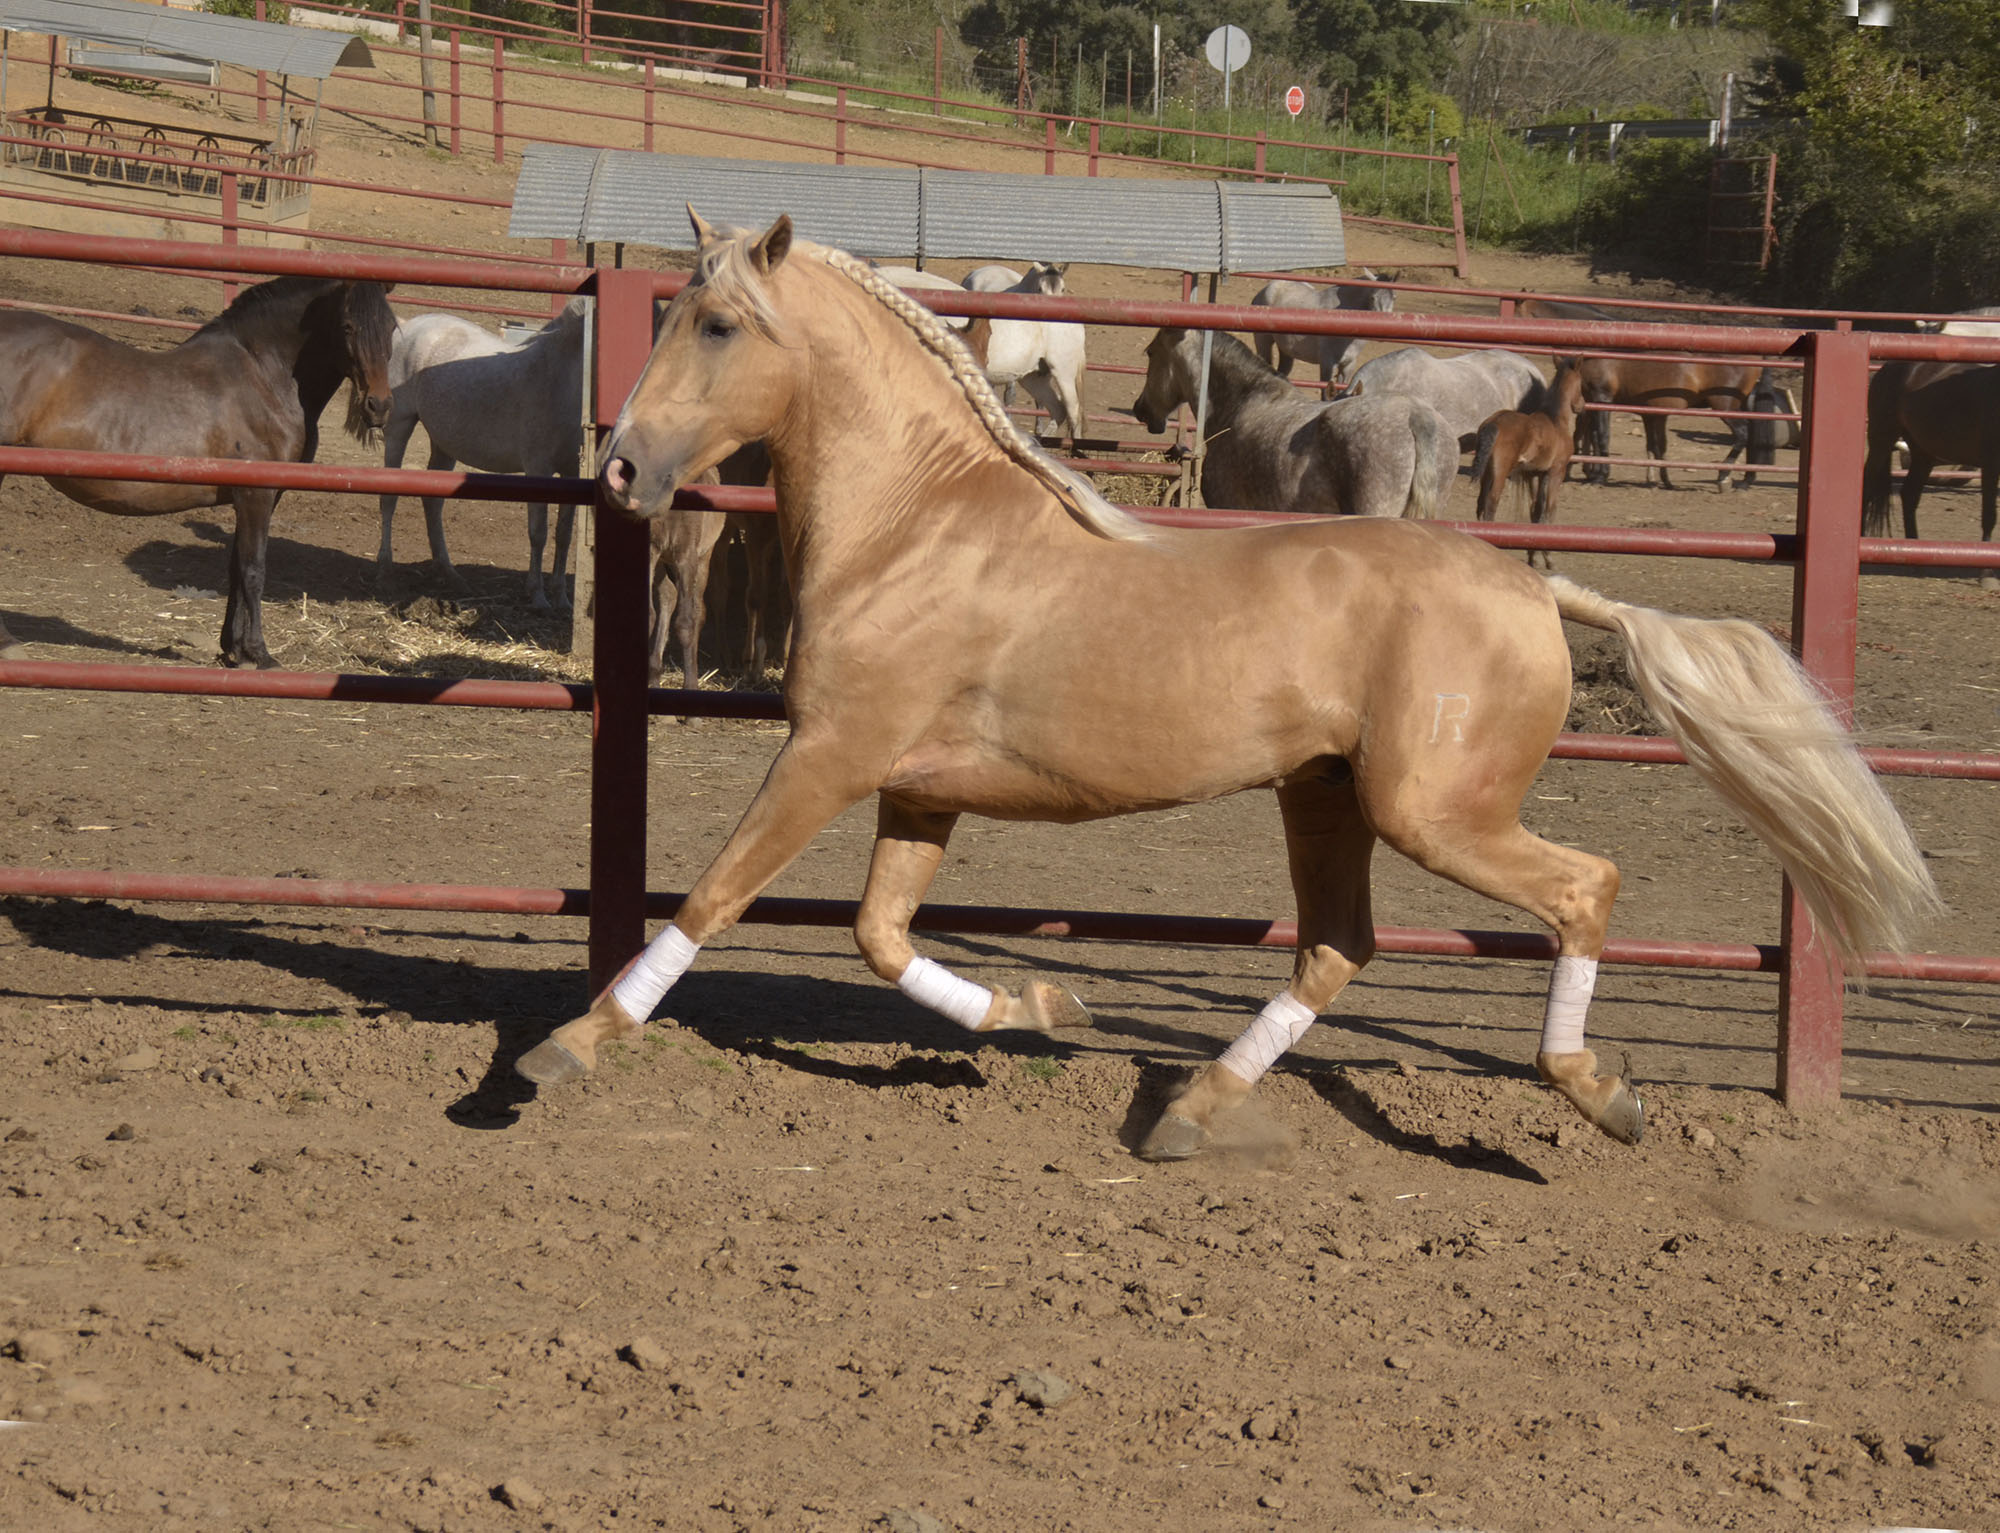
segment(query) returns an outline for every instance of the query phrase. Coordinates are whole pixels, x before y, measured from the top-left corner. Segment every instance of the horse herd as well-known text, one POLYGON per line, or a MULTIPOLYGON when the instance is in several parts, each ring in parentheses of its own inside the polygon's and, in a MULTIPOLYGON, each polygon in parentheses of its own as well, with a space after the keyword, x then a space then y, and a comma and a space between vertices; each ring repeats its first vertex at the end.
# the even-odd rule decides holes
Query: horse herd
MULTIPOLYGON (((397 321, 380 283, 289 276, 253 286, 176 348, 148 352, 39 313, 0 314, 0 444, 152 455, 311 461, 321 412, 343 381, 352 385, 346 428, 362 442, 382 433, 385 466, 399 467, 418 423, 430 440, 429 468, 573 477, 581 460, 586 312, 580 300, 525 338, 506 339, 454 314, 428 313, 397 321)), ((1149 341, 1145 381, 1129 413, 1158 433, 1178 406, 1206 407, 1199 488, 1207 505, 1253 510, 1429 518, 1441 514, 1464 452, 1471 452, 1478 518, 1492 520, 1510 484, 1526 496, 1532 521, 1550 520, 1573 454, 1608 455, 1608 406, 1641 408, 1648 456, 1664 487, 1668 410, 1731 410, 1729 464, 1769 464, 1785 439, 1792 399, 1759 366, 1658 357, 1559 356, 1552 381, 1528 358, 1500 349, 1442 357, 1408 346, 1359 364, 1359 337, 1257 332, 1254 349, 1228 334, 1167 327, 1149 341), (1318 366, 1320 388, 1300 388, 1288 378, 1296 361, 1318 366)), ((1864 532, 1886 534, 1892 457, 1908 453, 1901 493, 1905 536, 1916 537, 1916 502, 1938 464, 1971 464, 1981 470, 1982 538, 1993 539, 2000 460, 2000 366, 1896 362, 1871 380, 1864 532)), ((790 621, 782 557, 770 517, 689 512, 653 521, 655 617, 650 668, 661 675, 670 635, 691 685, 712 577, 726 594, 741 580, 745 612, 736 664, 760 675, 790 621)), ((276 490, 50 476, 48 483, 83 505, 121 515, 167 514, 227 503, 237 511, 220 652, 223 664, 272 666, 260 627, 265 551, 276 490)), ((1084 433, 1085 329, 1079 324, 999 318, 946 321, 996 388, 1025 390, 1068 446, 1084 433)), ((1256 307, 1392 311, 1394 281, 1362 268, 1357 282, 1271 282, 1251 300, 1256 307)), ((550 574, 543 574, 549 507, 528 508, 527 598, 534 608, 564 607, 573 507, 560 507, 550 574)), ((1062 294, 1064 267, 1040 261, 1024 272, 984 265, 963 279, 971 291, 1062 294)), ((462 590, 445 541, 441 500, 424 499, 432 577, 462 590)), ((1591 305, 1529 298, 1523 317, 1602 321, 1620 317, 1591 305)), ((769 461, 751 447, 710 472, 723 483, 764 484, 769 461)), ((961 286, 909 267, 874 268, 901 289, 961 286)), ((395 495, 382 495, 378 575, 389 575, 395 495)), ((1941 327, 1949 333, 1987 334, 2000 311, 1976 310, 1941 327)), ((21 653, 0 625, 0 656, 21 653)), ((1608 480, 1608 464, 1591 463, 1584 478, 1608 480)))

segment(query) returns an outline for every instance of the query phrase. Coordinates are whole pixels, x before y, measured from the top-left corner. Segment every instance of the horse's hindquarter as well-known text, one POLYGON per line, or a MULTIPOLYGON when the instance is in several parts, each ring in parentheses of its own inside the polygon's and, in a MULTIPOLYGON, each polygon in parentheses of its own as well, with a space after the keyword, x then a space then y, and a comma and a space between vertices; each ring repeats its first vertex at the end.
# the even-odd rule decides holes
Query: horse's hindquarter
MULTIPOLYGON (((1045 562, 958 609, 935 606, 889 662, 909 737, 880 786, 913 806, 1023 819, 1077 820, 1203 800, 1274 781, 1331 756, 1391 763, 1400 774, 1462 771, 1469 739, 1502 734, 1510 782, 1542 759, 1567 704, 1568 659, 1543 582, 1512 561, 1461 535, 1406 522, 1345 522, 1164 535, 1157 544, 1094 542, 1060 564, 1045 562)), ((874 712, 864 700, 842 699, 835 677, 883 673, 879 654, 864 667, 839 665, 800 678, 808 718, 839 727, 843 707, 874 712)))

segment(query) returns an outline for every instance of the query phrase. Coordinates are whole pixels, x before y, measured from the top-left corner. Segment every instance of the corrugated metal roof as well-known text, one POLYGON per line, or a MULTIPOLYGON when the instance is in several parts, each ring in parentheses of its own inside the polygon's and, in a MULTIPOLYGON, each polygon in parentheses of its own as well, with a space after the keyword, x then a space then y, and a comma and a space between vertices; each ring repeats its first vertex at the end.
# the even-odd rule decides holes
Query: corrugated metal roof
POLYGON ((243 68, 324 80, 339 65, 372 67, 372 55, 362 38, 217 15, 177 10, 133 0, 0 0, 0 28, 111 44, 179 58, 221 62, 243 68))
POLYGON ((518 237, 631 242, 684 250, 694 247, 685 207, 691 203, 711 222, 761 228, 788 212, 804 237, 871 258, 1046 260, 1200 272, 1337 267, 1346 261, 1338 199, 1326 187, 1247 182, 1038 176, 894 167, 840 167, 529 144, 516 185, 509 232, 518 237))

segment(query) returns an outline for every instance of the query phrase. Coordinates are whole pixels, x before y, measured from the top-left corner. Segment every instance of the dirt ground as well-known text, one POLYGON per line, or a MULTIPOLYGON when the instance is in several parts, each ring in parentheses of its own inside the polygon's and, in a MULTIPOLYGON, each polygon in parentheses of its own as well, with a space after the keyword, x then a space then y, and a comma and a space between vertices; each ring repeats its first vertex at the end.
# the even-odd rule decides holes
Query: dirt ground
MULTIPOLYGON (((1601 983, 1592 1041, 1630 1056, 1652 1123, 1636 1150, 1597 1137, 1532 1081, 1540 965, 1383 959, 1267 1081, 1218 1154, 1180 1167, 1142 1165, 1128 1150, 1183 1071, 1214 1054, 1283 980, 1287 956, 1265 950, 929 937, 924 950, 983 983, 1040 971, 1073 986, 1099 1023, 1082 1037, 977 1044, 871 978, 842 932, 747 926, 707 950, 654 1029, 584 1086, 538 1100, 509 1065, 584 1000, 582 929, 572 920, 0 899, 0 1322, 0 1527, 194 1529, 1167 1529, 2000 1528, 2000 1028, 1988 988, 1888 981, 1849 1001, 1843 1110, 1799 1118, 1773 1100, 1774 979, 1616 968, 1601 983)), ((574 887, 585 881, 587 721, 553 715, 8 691, 0 864, 574 887)), ((402 516, 396 586, 373 586, 374 504, 302 493, 280 507, 266 625, 291 669, 575 677, 560 623, 525 608, 519 512, 461 505, 447 514, 469 597, 425 603, 415 507, 402 516)), ((0 614, 36 658, 209 663, 216 649, 227 516, 112 520, 19 479, 7 484, 0 614)), ((1274 808, 1260 795, 1079 829, 966 823, 936 889, 938 900, 1279 917, 1289 908, 1274 808)), ((1777 877, 1768 858, 1683 769, 1551 763, 1525 805, 1531 827, 1619 860, 1618 935, 1775 941, 1777 877)), ((2000 750, 2000 599, 1960 574, 1864 577, 1858 724, 1882 743, 2000 750)), ((781 736, 773 726, 655 721, 648 839, 654 888, 685 889, 746 804, 781 736)), ((1936 952, 2000 952, 1996 823, 1984 785, 1892 781, 1950 907, 1924 944, 1936 952)), ((1790 580, 1749 564, 1572 556, 1562 568, 1618 597, 1785 626, 1790 580)), ((1642 489, 1628 469, 1608 489, 1568 488, 1562 516, 1574 524, 1787 529, 1789 490, 1642 489)), ((106 308, 213 311, 214 284, 14 262, 9 294, 106 308)), ((1526 921, 1382 856, 1375 881, 1382 923, 1524 929, 1526 921)), ((825 833, 772 892, 855 897, 872 824, 864 808, 825 833)), ((1579 264, 1481 256, 1477 280, 1611 293, 1579 264)), ((390 151, 407 183, 451 168, 346 125, 340 153, 390 151)), ((1926 535, 1977 536, 1970 494, 1927 499, 1926 535)), ((1076 272, 1084 292, 1167 291, 1168 277, 1076 272)), ((1574 727, 1620 728, 1616 689, 1589 688, 1574 727)), ((1144 336, 1092 332, 1093 359, 1131 362, 1144 336)), ((1097 373, 1092 411, 1128 402, 1134 379, 1097 373)), ((1719 458, 1719 438, 1685 424, 1679 455, 1719 458)), ((1356 239, 1356 259, 1393 263, 1410 249, 1356 239)), ((368 461, 328 423, 326 459, 368 461)))

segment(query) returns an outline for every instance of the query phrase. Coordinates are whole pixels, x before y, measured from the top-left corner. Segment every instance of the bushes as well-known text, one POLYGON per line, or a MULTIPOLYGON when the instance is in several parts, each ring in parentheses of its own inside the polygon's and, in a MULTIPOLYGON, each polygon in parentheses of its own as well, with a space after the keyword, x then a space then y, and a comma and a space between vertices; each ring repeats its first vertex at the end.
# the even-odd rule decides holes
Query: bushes
POLYGON ((1708 213, 1708 195, 1713 153, 1705 142, 1680 140, 1657 140, 1635 143, 1621 149, 1613 173, 1586 198, 1581 219, 1587 240, 1604 256, 1647 269, 1686 274, 1698 269, 1703 260, 1708 213))

